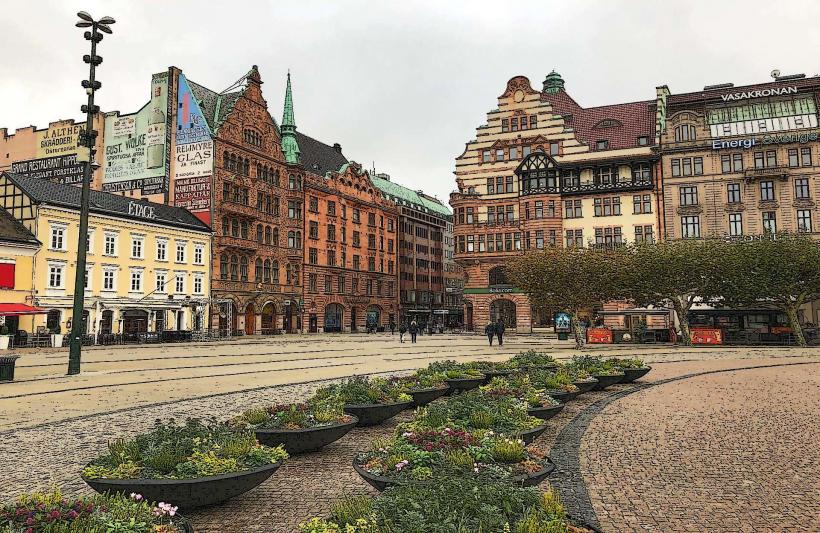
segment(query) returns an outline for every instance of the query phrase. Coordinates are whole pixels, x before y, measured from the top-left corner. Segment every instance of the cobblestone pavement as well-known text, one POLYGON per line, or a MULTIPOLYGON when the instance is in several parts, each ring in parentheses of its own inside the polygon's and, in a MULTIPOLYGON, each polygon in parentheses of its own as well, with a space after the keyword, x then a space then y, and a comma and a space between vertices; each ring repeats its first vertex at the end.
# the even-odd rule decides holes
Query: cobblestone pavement
MULTIPOLYGON (((613 402, 593 419, 582 439, 581 470, 603 531, 682 531, 729 530, 746 531, 737 524, 764 524, 760 531, 779 530, 781 525, 810 524, 810 517, 818 516, 817 412, 810 409, 817 404, 818 364, 782 369, 766 369, 698 377, 651 387, 613 402), (783 514, 782 521, 763 520, 772 508, 783 514), (700 456, 701 442, 710 459, 700 456)), ((21 492, 56 484, 68 492, 89 492, 78 476, 83 465, 103 450, 107 440, 147 429, 155 418, 198 416, 227 417, 249 407, 304 398, 322 382, 264 386, 233 392, 216 378, 212 395, 183 400, 147 393, 146 406, 105 409, 107 396, 117 393, 118 386, 83 391, 100 411, 72 419, 43 422, 27 428, 0 430, 0 461, 4 466, 0 502, 21 492)), ((197 532, 294 532, 300 521, 328 511, 330 503, 346 492, 373 492, 349 466, 355 452, 366 448, 373 436, 390 434, 396 422, 375 428, 358 428, 322 452, 290 458, 271 478, 256 489, 225 504, 191 514, 197 532)), ((750 351, 686 349, 661 347, 644 349, 640 355, 656 364, 644 381, 653 382, 697 372, 761 365, 818 361, 816 352, 768 349, 750 351)), ((386 365, 359 362, 350 373, 422 366, 439 352, 431 344, 400 354, 384 352, 382 360, 397 360, 386 365)), ((573 401, 552 421, 539 443, 550 448, 559 432, 579 413, 611 392, 589 393, 573 401)), ((318 372, 294 371, 294 382, 324 376, 318 372)), ((520 343, 503 347, 513 352, 535 343, 522 336, 520 343)), ((475 351, 480 357, 505 358, 506 353, 475 351)), ((36 394, 17 401, 35 403, 51 397, 36 394)), ((469 345, 462 355, 451 341, 447 352, 470 358, 469 345)), ((635 349, 609 351, 614 354, 633 355, 635 349)), ((621 384, 610 389, 615 392, 631 387, 621 384)), ((374 342, 368 349, 384 350, 374 342)), ((286 346, 280 351, 299 352, 286 346)), ((0 386, 0 402, 6 389, 0 386)), ((262 346, 259 351, 276 351, 262 346)))

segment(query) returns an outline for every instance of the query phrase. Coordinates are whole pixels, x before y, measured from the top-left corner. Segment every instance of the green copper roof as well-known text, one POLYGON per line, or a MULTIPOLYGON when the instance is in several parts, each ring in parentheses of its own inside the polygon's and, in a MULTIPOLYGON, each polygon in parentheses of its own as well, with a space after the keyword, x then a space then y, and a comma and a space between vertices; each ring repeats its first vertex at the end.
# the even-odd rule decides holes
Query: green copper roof
POLYGON ((564 89, 564 81, 562 77, 558 73, 553 70, 546 77, 543 83, 543 88, 544 92, 550 94, 556 94, 559 90, 564 89))
POLYGON ((371 174, 370 179, 373 184, 384 193, 387 198, 400 205, 407 205, 421 211, 427 210, 440 215, 447 216, 451 216, 451 212, 445 205, 421 196, 417 192, 388 180, 372 175, 371 174))
POLYGON ((281 127, 281 143, 283 152, 287 163, 296 164, 300 163, 300 150, 295 136, 296 126, 293 107, 291 81, 289 72, 288 71, 283 116, 281 127))

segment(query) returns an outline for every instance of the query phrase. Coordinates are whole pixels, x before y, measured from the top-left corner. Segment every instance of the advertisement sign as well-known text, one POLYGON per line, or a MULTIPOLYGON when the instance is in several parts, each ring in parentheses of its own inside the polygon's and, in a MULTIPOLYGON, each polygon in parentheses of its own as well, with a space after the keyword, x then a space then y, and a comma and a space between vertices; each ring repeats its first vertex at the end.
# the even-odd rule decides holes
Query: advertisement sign
POLYGON ((174 179, 185 179, 211 175, 213 171, 214 154, 211 133, 203 114, 185 79, 184 75, 179 75, 178 106, 176 130, 175 163, 174 179))
POLYGON ((691 340, 692 344, 698 344, 717 345, 722 344, 722 330, 715 328, 692 328, 690 332, 691 340))
POLYGON ((180 178, 176 179, 174 187, 174 205, 180 207, 193 211, 210 209, 211 193, 211 176, 200 176, 189 178, 180 178))
POLYGON ((160 73, 152 76, 151 101, 136 113, 122 118, 116 112, 105 115, 105 136, 103 190, 109 192, 115 192, 140 189, 143 194, 152 194, 165 192, 166 117, 168 94, 168 73, 160 73), (128 125, 133 118, 133 128, 128 125))
POLYGON ((81 183, 83 178, 84 164, 77 161, 77 153, 69 155, 63 155, 52 157, 30 160, 14 162, 11 166, 11 172, 27 177, 45 179, 56 183, 67 184, 72 184, 81 183))
POLYGON ((587 342, 591 344, 611 344, 613 340, 612 330, 605 328, 589 328, 587 331, 587 342))
POLYGON ((571 317, 568 313, 564 312, 558 312, 554 314, 555 333, 567 333, 571 331, 571 317))
POLYGON ((65 155, 76 154, 78 149, 79 134, 84 129, 82 125, 76 124, 68 124, 64 125, 54 125, 44 130, 36 132, 36 140, 37 144, 36 153, 36 158, 44 158, 65 155))

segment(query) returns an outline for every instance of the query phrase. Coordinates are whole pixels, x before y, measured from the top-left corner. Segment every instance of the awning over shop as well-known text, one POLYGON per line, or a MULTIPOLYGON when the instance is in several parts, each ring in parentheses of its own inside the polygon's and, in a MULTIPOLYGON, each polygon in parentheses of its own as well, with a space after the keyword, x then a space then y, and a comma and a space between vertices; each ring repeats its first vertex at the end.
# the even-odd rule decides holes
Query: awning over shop
POLYGON ((24 315, 47 314, 47 310, 19 303, 0 303, 0 316, 17 316, 24 315))

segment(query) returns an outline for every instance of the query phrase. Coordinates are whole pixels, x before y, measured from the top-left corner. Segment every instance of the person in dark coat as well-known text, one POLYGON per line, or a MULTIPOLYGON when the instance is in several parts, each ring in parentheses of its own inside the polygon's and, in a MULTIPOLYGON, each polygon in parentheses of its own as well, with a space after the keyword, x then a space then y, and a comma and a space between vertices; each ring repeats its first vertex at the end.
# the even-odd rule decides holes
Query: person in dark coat
POLYGON ((503 345, 503 335, 505 330, 505 326, 501 318, 499 318, 495 326, 495 332, 498 338, 498 342, 499 346, 503 345))
POLYGON ((391 335, 395 334, 396 325, 394 321, 391 319, 389 323, 389 327, 391 332, 391 335))
POLYGON ((399 328, 399 332, 400 342, 403 343, 403 337, 407 330, 408 329, 406 323, 402 323, 399 328))
POLYGON ((411 341, 412 343, 416 343, 417 335, 419 331, 419 327, 416 321, 415 320, 411 322, 410 326, 409 331, 411 335, 411 341))
POLYGON ((491 322, 486 325, 485 327, 485 333, 488 337, 489 345, 492 346, 493 342, 494 335, 496 334, 496 330, 495 325, 491 322))

